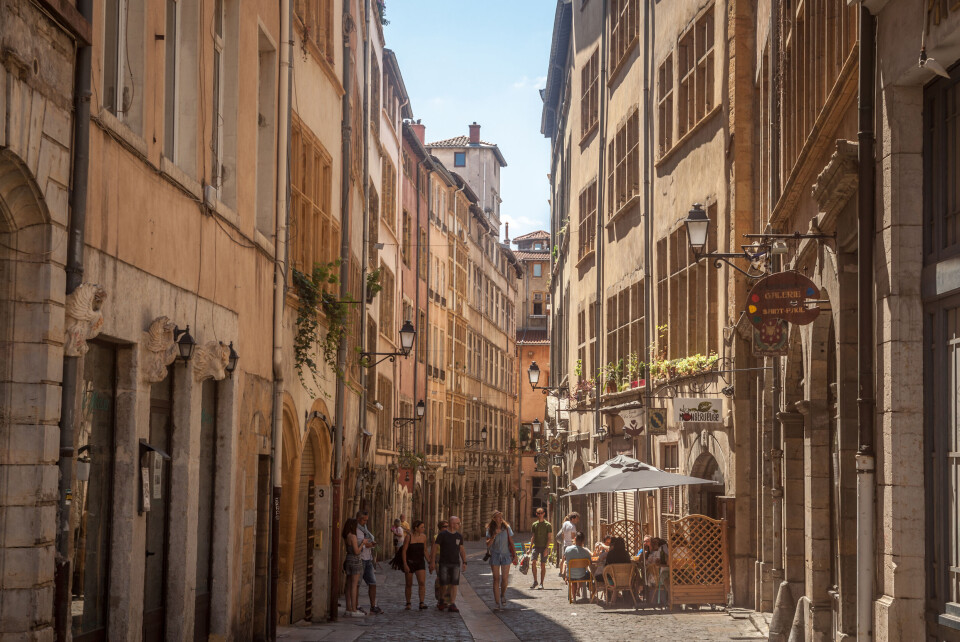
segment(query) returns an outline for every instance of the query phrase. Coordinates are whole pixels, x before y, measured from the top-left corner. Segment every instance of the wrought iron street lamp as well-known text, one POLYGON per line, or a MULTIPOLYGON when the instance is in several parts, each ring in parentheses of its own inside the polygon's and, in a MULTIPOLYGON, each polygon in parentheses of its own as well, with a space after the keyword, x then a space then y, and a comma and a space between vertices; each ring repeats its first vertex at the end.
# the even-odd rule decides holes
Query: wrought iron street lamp
POLYGON ((396 352, 378 353, 380 352, 362 352, 361 356, 366 367, 373 367, 386 359, 394 362, 397 356, 408 357, 413 347, 416 336, 416 330, 410 321, 405 320, 399 332, 400 346, 400 350, 396 352), (373 362, 372 357, 382 357, 373 362))
POLYGON ((186 363, 190 360, 193 351, 195 347, 196 343, 189 331, 189 325, 187 325, 185 330, 181 330, 176 326, 174 330, 174 339, 177 344, 180 358, 186 363))
POLYGON ((725 263, 740 273, 752 279, 762 278, 765 274, 752 274, 734 264, 732 259, 744 259, 751 263, 762 260, 774 254, 786 252, 784 240, 818 239, 833 238, 833 236, 819 233, 801 233, 777 234, 773 233, 753 234, 744 234, 744 238, 755 239, 754 243, 741 245, 741 252, 727 253, 706 251, 711 223, 709 216, 700 203, 694 203, 687 216, 683 221, 687 232, 688 243, 696 261, 703 259, 713 260, 715 268, 719 268, 725 263))
POLYGON ((425 412, 425 404, 423 400, 420 400, 415 407, 416 417, 398 417, 393 419, 393 424, 395 428, 398 428, 410 424, 412 424, 423 419, 425 412))
POLYGON ((596 436, 599 442, 603 442, 606 435, 607 435, 607 431, 606 427, 601 425, 596 428, 596 436))
POLYGON ((232 378, 232 375, 236 368, 238 362, 239 356, 235 350, 233 346, 232 340, 229 345, 229 351, 228 363, 225 369, 228 375, 232 378))
POLYGON ((486 442, 488 434, 486 426, 481 429, 480 436, 481 438, 478 440, 465 440, 465 444, 468 446, 474 446, 482 444, 486 442))
POLYGON ((534 360, 528 369, 528 380, 531 386, 532 390, 541 390, 545 395, 550 394, 556 396, 560 394, 565 394, 569 391, 567 386, 552 387, 548 386, 538 386, 540 378, 540 368, 534 360))

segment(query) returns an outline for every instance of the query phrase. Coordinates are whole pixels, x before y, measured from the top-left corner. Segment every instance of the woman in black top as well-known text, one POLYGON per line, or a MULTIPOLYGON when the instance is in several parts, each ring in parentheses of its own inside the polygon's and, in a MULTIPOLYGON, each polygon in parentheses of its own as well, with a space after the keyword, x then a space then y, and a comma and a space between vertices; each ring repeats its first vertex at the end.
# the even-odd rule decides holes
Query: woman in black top
POLYGON ((401 552, 402 567, 405 573, 405 585, 406 609, 410 610, 411 604, 412 582, 415 574, 417 579, 420 602, 419 606, 421 610, 426 609, 425 598, 426 581, 425 574, 425 552, 427 539, 425 533, 425 527, 422 520, 415 520, 412 525, 411 532, 405 539, 401 552))
POLYGON ((625 541, 622 537, 614 537, 611 542, 609 551, 607 554, 605 564, 631 563, 632 561, 629 553, 626 548, 625 541))

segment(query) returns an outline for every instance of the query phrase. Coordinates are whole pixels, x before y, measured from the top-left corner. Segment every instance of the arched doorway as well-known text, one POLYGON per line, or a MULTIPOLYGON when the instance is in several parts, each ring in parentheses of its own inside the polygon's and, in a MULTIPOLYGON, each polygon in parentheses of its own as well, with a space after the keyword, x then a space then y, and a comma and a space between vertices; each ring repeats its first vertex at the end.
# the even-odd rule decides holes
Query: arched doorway
POLYGON ((719 500, 725 493, 725 481, 723 472, 716 459, 710 452, 702 452, 695 462, 691 470, 691 476, 715 481, 717 484, 704 484, 690 487, 690 514, 701 514, 716 519, 720 518, 719 500))
POLYGON ((315 453, 312 443, 308 440, 301 456, 297 508, 297 515, 293 569, 293 583, 291 599, 291 623, 312 618, 313 570, 313 556, 307 553, 313 550, 315 509, 315 453))

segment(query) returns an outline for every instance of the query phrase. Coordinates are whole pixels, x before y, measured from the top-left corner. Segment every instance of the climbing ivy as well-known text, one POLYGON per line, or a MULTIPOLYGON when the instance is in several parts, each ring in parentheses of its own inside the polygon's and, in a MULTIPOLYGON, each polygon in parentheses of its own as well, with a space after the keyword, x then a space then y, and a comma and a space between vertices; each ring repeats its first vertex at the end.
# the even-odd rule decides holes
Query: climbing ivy
POLYGON ((326 264, 315 263, 310 274, 292 269, 292 286, 299 301, 297 310, 296 331, 294 342, 295 367, 299 378, 305 389, 313 396, 313 387, 307 383, 305 371, 309 373, 315 386, 320 389, 318 356, 337 377, 342 379, 345 375, 336 362, 341 338, 345 335, 350 299, 340 299, 330 291, 339 283, 338 272, 340 259, 326 264))

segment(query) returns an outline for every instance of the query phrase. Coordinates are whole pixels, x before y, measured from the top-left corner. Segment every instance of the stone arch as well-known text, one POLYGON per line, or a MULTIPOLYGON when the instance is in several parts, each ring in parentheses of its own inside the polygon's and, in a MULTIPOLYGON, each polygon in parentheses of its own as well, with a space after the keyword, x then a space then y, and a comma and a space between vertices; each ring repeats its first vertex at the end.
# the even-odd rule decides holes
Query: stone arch
POLYGON ((706 484, 690 487, 690 514, 701 514, 715 519, 719 518, 720 511, 717 499, 725 494, 726 480, 722 466, 709 450, 703 450, 697 458, 691 468, 691 476, 712 480, 719 483, 712 485, 706 484))

